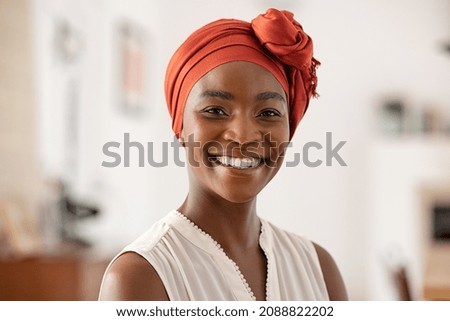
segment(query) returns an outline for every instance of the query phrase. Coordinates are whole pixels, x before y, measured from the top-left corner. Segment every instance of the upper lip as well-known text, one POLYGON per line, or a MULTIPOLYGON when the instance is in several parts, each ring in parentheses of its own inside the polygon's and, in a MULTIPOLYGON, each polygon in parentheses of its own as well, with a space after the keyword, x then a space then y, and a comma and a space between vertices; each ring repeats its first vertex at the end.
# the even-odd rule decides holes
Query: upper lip
POLYGON ((251 152, 250 154, 250 151, 247 155, 243 154, 232 155, 228 154, 218 154, 208 153, 210 157, 223 157, 240 158, 248 158, 263 159, 270 158, 263 155, 261 155, 251 152))
POLYGON ((209 146, 206 150, 207 154, 211 157, 219 157, 244 158, 250 158, 264 160, 269 159, 272 155, 272 149, 270 149, 263 143, 256 143, 254 144, 241 145, 235 144, 228 144, 225 146, 221 145, 219 146, 215 145, 209 146))
POLYGON ((210 154, 210 156, 209 156, 211 161, 217 161, 217 158, 222 157, 226 157, 244 159, 255 159, 259 161, 260 163, 264 163, 268 162, 268 158, 262 157, 264 156, 256 155, 247 156, 243 155, 233 155, 235 156, 216 154, 210 154), (256 156, 258 157, 255 157, 256 156))

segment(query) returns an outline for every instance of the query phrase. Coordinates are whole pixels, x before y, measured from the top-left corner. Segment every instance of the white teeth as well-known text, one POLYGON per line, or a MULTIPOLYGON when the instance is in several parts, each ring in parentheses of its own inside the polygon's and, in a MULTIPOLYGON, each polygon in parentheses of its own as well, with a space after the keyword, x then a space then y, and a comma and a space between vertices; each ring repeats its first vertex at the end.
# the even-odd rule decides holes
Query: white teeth
POLYGON ((254 158, 237 158, 226 156, 219 156, 216 158, 219 163, 226 166, 230 166, 234 168, 244 169, 249 168, 253 168, 258 166, 260 162, 260 159, 254 158))

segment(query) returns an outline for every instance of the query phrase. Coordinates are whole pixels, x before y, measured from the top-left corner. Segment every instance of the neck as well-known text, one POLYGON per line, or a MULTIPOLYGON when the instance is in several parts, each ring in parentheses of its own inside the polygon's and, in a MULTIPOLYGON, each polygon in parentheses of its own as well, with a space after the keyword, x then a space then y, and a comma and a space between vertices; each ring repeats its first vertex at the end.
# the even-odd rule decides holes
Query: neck
POLYGON ((183 203, 178 210, 188 218, 220 244, 225 251, 231 253, 235 251, 239 251, 251 249, 259 246, 260 222, 256 214, 256 198, 244 203, 233 203, 226 200, 217 195, 212 195, 191 190, 183 203))

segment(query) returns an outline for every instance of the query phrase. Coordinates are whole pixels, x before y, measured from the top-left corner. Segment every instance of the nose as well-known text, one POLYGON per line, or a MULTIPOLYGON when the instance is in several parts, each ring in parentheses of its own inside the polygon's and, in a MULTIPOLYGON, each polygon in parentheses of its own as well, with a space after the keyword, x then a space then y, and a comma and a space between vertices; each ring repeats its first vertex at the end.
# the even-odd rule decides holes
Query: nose
POLYGON ((251 142, 260 142, 263 138, 262 128, 260 128, 256 122, 252 117, 247 117, 240 115, 241 116, 236 116, 229 122, 226 130, 224 133, 224 138, 228 141, 232 141, 240 144, 240 145, 251 142))

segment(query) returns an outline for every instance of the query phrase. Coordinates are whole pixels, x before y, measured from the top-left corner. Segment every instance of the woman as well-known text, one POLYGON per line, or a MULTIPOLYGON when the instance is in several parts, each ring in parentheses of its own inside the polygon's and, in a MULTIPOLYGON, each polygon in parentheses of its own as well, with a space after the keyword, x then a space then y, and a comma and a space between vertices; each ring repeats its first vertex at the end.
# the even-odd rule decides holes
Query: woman
POLYGON ((302 237, 282 230, 257 216, 256 209, 257 195, 275 175, 282 164, 285 149, 308 106, 310 97, 315 95, 316 81, 315 69, 318 63, 312 56, 312 42, 290 12, 269 9, 266 13, 255 18, 251 23, 230 19, 218 20, 203 27, 192 34, 175 53, 168 66, 165 85, 166 97, 175 133, 187 152, 189 185, 189 192, 183 204, 151 227, 147 232, 123 250, 109 266, 103 280, 100 299, 111 300, 344 300, 348 297, 341 276, 331 256, 321 247, 302 237))

